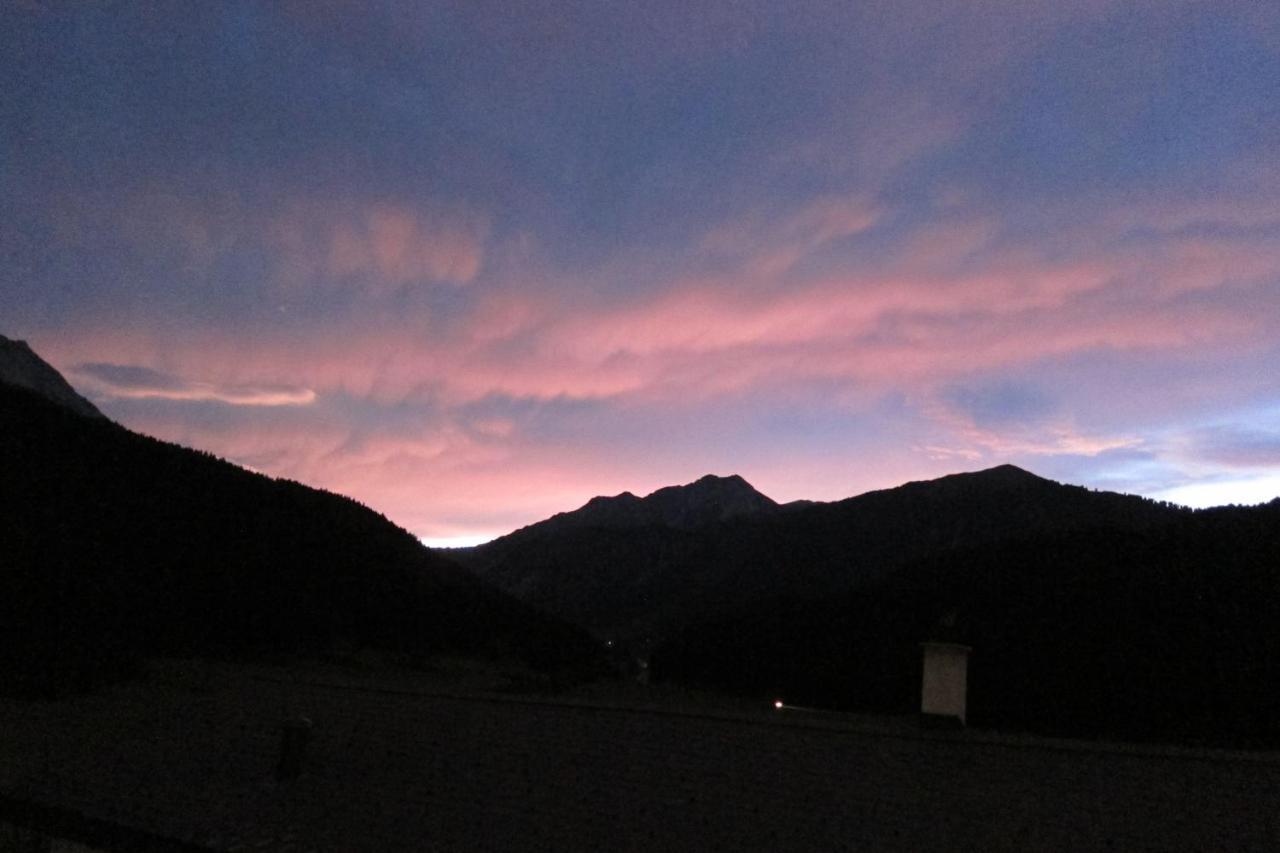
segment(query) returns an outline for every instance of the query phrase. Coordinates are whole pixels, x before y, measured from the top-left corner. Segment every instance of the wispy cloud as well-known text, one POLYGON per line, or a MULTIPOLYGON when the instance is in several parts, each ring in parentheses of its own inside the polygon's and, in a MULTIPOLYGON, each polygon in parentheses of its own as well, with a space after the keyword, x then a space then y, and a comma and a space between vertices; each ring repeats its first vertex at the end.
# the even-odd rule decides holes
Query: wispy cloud
POLYGON ((310 405, 316 398, 316 393, 308 388, 222 385, 183 379, 144 367, 101 363, 84 363, 73 368, 73 375, 87 384, 93 395, 110 399, 151 399, 184 402, 216 402, 234 406, 266 407, 310 405))
POLYGON ((994 386, 963 387, 950 389, 939 396, 924 401, 921 408, 926 415, 945 430, 947 443, 922 448, 938 459, 959 458, 973 461, 980 459, 1004 460, 1014 458, 1063 455, 1092 457, 1111 451, 1140 447, 1143 442, 1141 437, 1130 435, 1107 435, 1081 430, 1070 413, 1061 411, 1042 391, 1002 383, 994 386))
POLYGON ((771 278, 785 274, 801 260, 834 241, 860 234, 871 228, 882 215, 879 206, 867 196, 826 196, 811 200, 792 211, 759 211, 719 225, 702 238, 699 248, 702 254, 717 259, 722 258, 735 262, 745 272, 756 278, 771 278))

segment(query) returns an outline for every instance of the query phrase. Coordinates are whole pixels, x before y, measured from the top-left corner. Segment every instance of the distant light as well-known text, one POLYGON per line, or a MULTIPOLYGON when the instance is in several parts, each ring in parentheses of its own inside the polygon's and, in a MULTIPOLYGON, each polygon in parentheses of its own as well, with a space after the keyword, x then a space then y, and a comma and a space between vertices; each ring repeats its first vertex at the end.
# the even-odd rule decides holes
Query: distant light
POLYGON ((774 707, 777 709, 782 709, 784 706, 783 700, 779 699, 774 701, 774 707))

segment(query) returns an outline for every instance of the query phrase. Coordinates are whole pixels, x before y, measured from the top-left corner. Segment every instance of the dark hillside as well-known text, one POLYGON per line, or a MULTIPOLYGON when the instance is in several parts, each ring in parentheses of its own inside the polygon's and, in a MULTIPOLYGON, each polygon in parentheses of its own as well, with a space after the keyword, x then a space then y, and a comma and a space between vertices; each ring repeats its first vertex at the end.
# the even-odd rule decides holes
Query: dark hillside
POLYGON ((741 514, 688 529, 655 523, 631 527, 543 522, 476 549, 466 557, 467 565, 503 589, 540 608, 643 650, 651 640, 658 642, 687 625, 763 602, 844 594, 907 564, 941 552, 1030 536, 1045 536, 1082 529, 1143 529, 1186 514, 1185 510, 1137 497, 1090 490, 1049 481, 1012 466, 913 483, 844 500, 741 514))
POLYGON ((0 334, 0 382, 30 390, 81 415, 99 418, 103 417, 94 405, 79 394, 74 389, 58 371, 38 356, 25 341, 10 339, 0 334))
POLYGON ((694 626, 653 654, 653 676, 760 696, 781 695, 798 704, 910 714, 919 708, 920 644, 949 613, 972 648, 968 718, 973 725, 1063 735, 1276 747, 1280 742, 1280 681, 1274 665, 1280 645, 1280 500, 1264 507, 1212 509, 1145 531, 1097 530, 1030 538, 940 554, 910 565, 877 583, 836 599, 809 599, 763 604, 733 617, 694 626))
POLYGON ((56 691, 121 670, 138 655, 157 652, 232 655, 324 651, 340 645, 365 645, 415 656, 442 651, 523 658, 542 667, 593 665, 598 649, 584 634, 510 599, 429 550, 380 515, 347 498, 252 473, 206 454, 135 434, 105 419, 81 417, 22 388, 0 384, 0 632, 0 671, 6 691, 56 691))

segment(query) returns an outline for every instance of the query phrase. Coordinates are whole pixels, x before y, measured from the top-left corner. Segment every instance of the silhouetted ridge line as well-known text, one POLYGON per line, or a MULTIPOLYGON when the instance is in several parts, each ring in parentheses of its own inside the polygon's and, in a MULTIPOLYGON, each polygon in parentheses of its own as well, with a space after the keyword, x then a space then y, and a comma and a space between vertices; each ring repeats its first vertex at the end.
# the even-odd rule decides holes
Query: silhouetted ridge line
POLYGON ((0 382, 30 390, 55 403, 86 417, 104 417, 94 405, 77 393, 60 373, 36 354, 25 341, 9 339, 0 334, 0 382))
POLYGON ((516 531, 512 536, 523 536, 573 528, 628 528, 654 525, 690 529, 744 515, 771 511, 779 507, 776 503, 756 490, 742 476, 732 475, 725 477, 706 475, 691 483, 660 488, 642 498, 628 491, 612 496, 595 496, 577 510, 557 514, 546 520, 516 531))
POLYGON ((1139 529, 1167 522, 1183 511, 1139 497, 1101 492, 1055 483, 1009 464, 871 492, 837 502, 777 505, 737 477, 708 477, 684 486, 662 488, 642 499, 630 494, 594 500, 575 512, 561 514, 463 554, 461 559, 476 572, 533 605, 589 628, 596 634, 643 650, 693 623, 766 601, 790 597, 837 595, 895 572, 898 567, 943 551, 1075 530, 1139 529), (710 507, 693 524, 685 514, 664 509, 668 498, 676 506, 710 507))
POLYGON ((127 674, 138 658, 154 654, 207 654, 236 657, 303 653, 327 655, 363 648, 377 649, 408 662, 441 653, 523 660, 539 668, 587 671, 602 664, 601 649, 583 633, 508 597, 422 546, 413 536, 351 499, 247 471, 207 454, 135 434, 103 418, 84 418, 30 390, 0 383, 0 659, 0 688, 7 692, 55 694, 127 674))

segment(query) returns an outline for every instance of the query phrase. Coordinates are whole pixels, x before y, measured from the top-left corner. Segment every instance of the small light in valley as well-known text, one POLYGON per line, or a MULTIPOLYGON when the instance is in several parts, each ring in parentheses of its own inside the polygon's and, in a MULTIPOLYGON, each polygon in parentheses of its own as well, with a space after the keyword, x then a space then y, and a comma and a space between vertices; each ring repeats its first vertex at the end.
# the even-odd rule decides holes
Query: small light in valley
POLYGON ((773 706, 777 709, 781 709, 785 706, 781 699, 776 699, 773 706))

